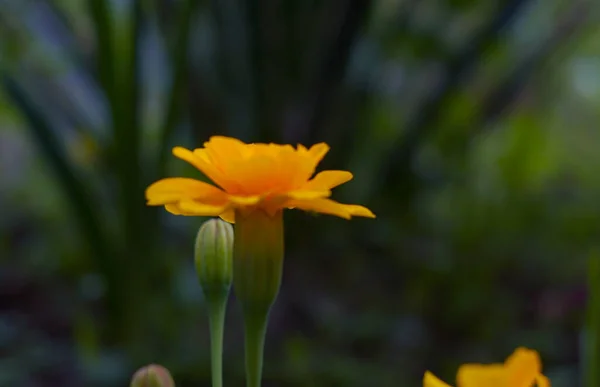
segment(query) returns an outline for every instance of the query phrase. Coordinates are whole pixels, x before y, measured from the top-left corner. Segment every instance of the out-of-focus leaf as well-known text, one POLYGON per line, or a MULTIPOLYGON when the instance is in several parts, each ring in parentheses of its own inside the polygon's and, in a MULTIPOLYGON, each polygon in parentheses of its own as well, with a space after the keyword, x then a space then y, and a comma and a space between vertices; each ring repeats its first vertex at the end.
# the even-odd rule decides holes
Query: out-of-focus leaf
POLYGON ((193 17, 196 7, 199 2, 195 0, 184 0, 180 5, 179 19, 175 46, 172 51, 171 60, 171 84, 167 101, 167 108, 161 130, 161 139, 158 157, 158 161, 157 176, 164 176, 166 169, 167 159, 170 142, 177 120, 180 116, 182 105, 182 98, 187 70, 189 37, 191 21, 193 17))
POLYGON ((111 100, 113 98, 114 72, 114 54, 112 44, 112 25, 111 14, 109 8, 109 2, 105 0, 90 0, 88 3, 93 22, 97 48, 96 57, 97 70, 106 95, 107 99, 111 100))
POLYGON ((89 194, 89 188, 78 176, 74 167, 71 163, 59 141, 55 136, 55 132, 40 113, 32 101, 27 95, 26 91, 22 89, 17 81, 7 75, 2 75, 2 83, 10 100, 20 109, 27 123, 27 127, 55 173, 73 210, 73 215, 78 223, 90 250, 91 256, 94 260, 94 264, 102 274, 107 283, 109 289, 107 296, 110 308, 118 304, 119 300, 114 281, 118 278, 117 272, 119 268, 113 262, 114 258, 110 251, 110 245, 105 233, 101 220, 97 212, 98 207, 93 205, 93 200, 89 194))
POLYGON ((82 226, 82 230, 86 235, 91 248, 95 251, 99 259, 106 254, 106 243, 103 239, 104 234, 99 218, 88 194, 88 190, 83 182, 78 178, 74 168, 71 164, 48 122, 43 118, 25 92, 14 79, 4 74, 2 82, 8 96, 24 115, 31 133, 60 180, 72 205, 76 208, 76 214, 82 226))

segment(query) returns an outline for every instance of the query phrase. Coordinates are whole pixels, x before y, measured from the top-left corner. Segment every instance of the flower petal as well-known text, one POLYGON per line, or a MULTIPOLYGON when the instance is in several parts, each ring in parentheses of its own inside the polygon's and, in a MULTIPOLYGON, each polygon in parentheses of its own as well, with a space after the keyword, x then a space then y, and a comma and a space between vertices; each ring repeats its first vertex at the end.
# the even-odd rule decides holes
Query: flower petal
POLYGON ((331 191, 327 190, 297 190, 286 193, 286 196, 292 199, 303 200, 308 200, 320 198, 325 198, 331 196, 331 191))
POLYGON ((145 194, 149 205, 162 205, 177 202, 186 199, 196 199, 208 201, 222 201, 225 197, 224 192, 214 186, 204 182, 193 179, 185 178, 165 178, 154 183, 147 188, 145 194))
POLYGON ((227 183, 227 179, 225 179, 220 171, 215 166, 211 164, 205 150, 203 149, 197 149, 193 152, 183 147, 174 147, 172 151, 173 155, 191 164, 195 167, 221 188, 228 189, 227 183))
POLYGON ((221 136, 211 136, 209 141, 204 143, 204 150, 209 157, 213 165, 224 166, 223 170, 229 170, 226 166, 233 162, 234 163, 243 158, 243 150, 246 145, 241 141, 237 139, 221 136))
POLYGON ((424 376, 423 381, 423 387, 452 387, 446 383, 442 381, 434 375, 431 372, 427 371, 424 376))
POLYGON ((503 364, 492 364, 488 365, 476 364, 465 364, 459 368, 457 376, 457 385, 461 387, 479 387, 483 386, 490 387, 500 387, 513 386, 507 383, 507 373, 503 364))
POLYGON ((320 143, 312 146, 308 151, 311 156, 315 162, 315 165, 319 163, 324 157, 328 152, 331 148, 325 143, 320 143))
POLYGON ((190 216, 218 216, 210 212, 199 212, 196 210, 190 212, 190 208, 182 208, 180 203, 170 203, 165 205, 165 209, 170 213, 175 215, 190 216))
POLYGON ((221 214, 220 217, 223 220, 232 224, 236 223, 235 222, 235 212, 233 208, 230 208, 221 214))
POLYGON ((319 199, 307 200, 291 200, 286 203, 287 208, 298 208, 307 211, 312 211, 337 216, 345 219, 349 219, 353 216, 359 216, 374 217, 374 215, 367 209, 361 206, 342 204, 332 200, 323 198, 317 198, 319 199))
POLYGON ((505 364, 509 385, 513 386, 523 386, 527 387, 533 385, 537 376, 541 374, 541 361, 537 352, 526 348, 521 347, 516 349, 510 357, 506 359, 505 364))
POLYGON ((371 218, 376 218, 375 214, 367 208, 363 206, 350 204, 352 205, 346 205, 352 216, 357 216, 371 218))
POLYGON ((228 198, 231 202, 237 204, 237 205, 248 206, 257 204, 261 199, 261 196, 257 195, 247 196, 229 195, 228 198))
POLYGON ((304 189, 313 190, 329 190, 346 182, 352 179, 353 177, 352 173, 345 171, 329 170, 320 172, 309 181, 305 184, 304 189))
POLYGON ((165 205, 165 209, 170 213, 176 215, 191 215, 193 214, 188 214, 183 212, 179 207, 178 203, 170 203, 165 205))
POLYGON ((185 215, 206 216, 219 216, 227 210, 227 205, 214 205, 206 204, 190 200, 184 200, 178 203, 179 210, 185 215))
POLYGON ((217 153, 223 154, 225 156, 233 156, 239 154, 242 149, 248 145, 243 142, 235 138, 215 135, 210 137, 208 142, 203 143, 205 148, 211 148, 217 153))

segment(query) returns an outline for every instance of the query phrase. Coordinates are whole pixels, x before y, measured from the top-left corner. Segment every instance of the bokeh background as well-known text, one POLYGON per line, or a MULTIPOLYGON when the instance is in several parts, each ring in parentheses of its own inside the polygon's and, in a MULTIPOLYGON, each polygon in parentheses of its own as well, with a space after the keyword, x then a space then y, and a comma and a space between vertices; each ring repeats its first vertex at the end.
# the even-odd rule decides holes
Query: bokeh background
MULTIPOLYGON (((418 386, 426 368, 452 382, 459 363, 501 361, 520 344, 539 350, 555 387, 580 385, 581 344, 585 342, 586 261, 600 246, 600 3, 596 0, 261 0, 0 0, 0 386, 22 387, 125 386, 135 369, 153 361, 169 367, 181 387, 210 385, 207 315, 192 264, 193 238, 203 219, 171 216, 162 209, 144 207, 144 188, 164 176, 200 176, 198 172, 170 155, 171 146, 199 147, 210 135, 223 134, 249 141, 313 144, 324 140, 332 147, 321 168, 352 170, 356 179, 335 191, 335 199, 368 205, 379 218, 346 220, 289 211, 286 215, 287 253, 282 290, 272 315, 266 350, 264 386, 418 386)), ((243 386, 243 337, 239 311, 233 297, 228 314, 224 359, 226 386, 243 386)))

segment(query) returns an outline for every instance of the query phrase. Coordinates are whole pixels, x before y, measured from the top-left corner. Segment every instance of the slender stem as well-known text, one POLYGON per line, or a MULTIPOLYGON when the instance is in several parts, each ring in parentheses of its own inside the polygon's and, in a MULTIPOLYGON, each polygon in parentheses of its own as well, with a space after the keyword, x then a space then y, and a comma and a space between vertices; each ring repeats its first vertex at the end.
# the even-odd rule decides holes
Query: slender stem
POLYGON ((244 315, 245 331, 245 346, 246 368, 246 383, 247 387, 260 387, 262 379, 263 359, 264 346, 268 319, 269 311, 254 311, 245 311, 244 315))
POLYGON ((600 254, 597 250, 589 255, 588 276, 588 290, 587 313, 587 328, 585 333, 586 337, 584 342, 585 352, 585 363, 586 386, 591 387, 595 387, 599 385, 600 381, 600 367, 598 367, 600 360, 600 254))
POLYGON ((224 327, 227 299, 228 292, 223 295, 215 296, 207 298, 208 306, 210 331, 211 345, 211 365, 212 387, 222 387, 223 383, 222 378, 222 359, 223 347, 224 327))

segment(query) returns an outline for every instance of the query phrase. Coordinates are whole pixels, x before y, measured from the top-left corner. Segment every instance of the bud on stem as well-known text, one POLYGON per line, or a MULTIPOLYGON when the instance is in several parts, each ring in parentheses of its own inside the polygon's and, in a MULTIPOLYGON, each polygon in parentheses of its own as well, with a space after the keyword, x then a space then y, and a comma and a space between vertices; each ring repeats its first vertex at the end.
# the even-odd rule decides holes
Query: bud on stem
POLYGON ((211 344, 212 387, 222 387, 222 356, 224 323, 226 306, 231 286, 233 269, 232 265, 234 230, 230 224, 218 219, 211 219, 203 224, 198 231, 195 246, 195 264, 200 284, 208 306, 211 344))
POLYGON ((141 368, 134 374, 131 380, 130 387, 175 387, 175 384, 168 370, 162 366, 154 364, 152 364, 141 368))
POLYGON ((284 251, 283 214, 281 210, 272 215, 259 209, 236 211, 235 235, 233 264, 234 270, 234 286, 237 298, 241 304, 244 316, 245 331, 246 375, 248 387, 257 387, 261 386, 264 344, 270 309, 277 297, 281 281, 284 251))

